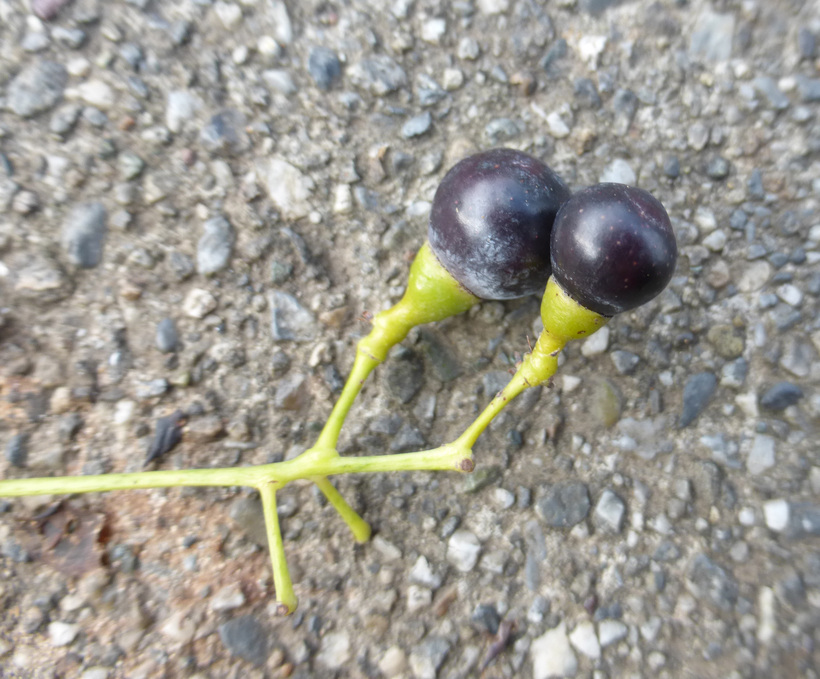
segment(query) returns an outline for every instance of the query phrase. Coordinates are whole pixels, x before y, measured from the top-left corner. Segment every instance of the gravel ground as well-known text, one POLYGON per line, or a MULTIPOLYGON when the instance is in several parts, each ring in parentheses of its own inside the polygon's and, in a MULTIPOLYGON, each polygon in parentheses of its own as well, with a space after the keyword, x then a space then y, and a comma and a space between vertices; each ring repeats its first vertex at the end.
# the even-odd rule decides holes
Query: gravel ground
MULTIPOLYGON (((375 540, 358 547, 312 487, 295 485, 280 493, 283 533, 301 608, 287 620, 273 616, 270 573, 255 496, 238 489, 171 490, 1 502, 0 528, 0 674, 4 677, 477 677, 494 634, 515 623, 509 641, 483 677, 816 677, 820 656, 820 456, 815 438, 820 421, 820 221, 816 218, 820 191, 820 2, 793 0, 615 2, 604 0, 321 1, 0 0, 0 447, 3 478, 141 469, 159 419, 185 412, 181 443, 155 463, 159 468, 244 465, 291 457, 310 445, 329 411, 370 314, 399 299, 412 253, 423 243, 431 198, 447 167, 474 150, 511 145, 543 158, 575 189, 603 180, 638 184, 661 198, 674 222, 681 252, 677 274, 662 297, 567 351, 553 389, 533 390, 507 410, 477 444, 474 475, 402 474, 341 478, 338 485, 377 530, 375 540)), ((483 304, 462 317, 413 332, 372 381, 351 414, 341 445, 344 453, 414 450, 455 439, 500 386, 538 328, 538 299, 483 304)))

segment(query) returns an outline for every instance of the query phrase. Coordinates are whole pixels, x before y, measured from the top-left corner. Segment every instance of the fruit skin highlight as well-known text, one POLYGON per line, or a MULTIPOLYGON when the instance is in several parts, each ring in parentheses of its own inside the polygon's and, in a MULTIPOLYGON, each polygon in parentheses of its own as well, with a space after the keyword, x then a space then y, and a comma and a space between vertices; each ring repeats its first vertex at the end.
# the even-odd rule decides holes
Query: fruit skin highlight
POLYGON ((612 316, 638 307, 652 299, 666 287, 674 272, 677 259, 676 239, 667 213, 660 202, 645 190, 616 183, 603 183, 586 188, 573 195, 560 210, 552 230, 551 251, 553 274, 557 282, 577 301, 585 307, 604 316, 612 316))
POLYGON ((428 239, 435 255, 456 280, 475 296, 485 299, 507 299, 532 294, 542 294, 551 271, 550 256, 550 234, 559 208, 572 196, 569 188, 553 170, 537 158, 513 149, 499 148, 476 154, 460 161, 447 172, 435 195, 429 220, 428 239))

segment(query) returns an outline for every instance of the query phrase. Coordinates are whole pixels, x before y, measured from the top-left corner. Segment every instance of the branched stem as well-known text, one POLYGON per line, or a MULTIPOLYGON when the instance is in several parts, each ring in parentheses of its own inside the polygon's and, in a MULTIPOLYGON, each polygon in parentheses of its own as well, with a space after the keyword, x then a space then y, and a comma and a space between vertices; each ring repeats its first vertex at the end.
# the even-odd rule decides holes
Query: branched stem
POLYGON ((288 615, 296 609, 298 601, 294 591, 286 560, 277 511, 276 496, 278 484, 274 483, 263 483, 258 488, 262 501, 272 567, 276 597, 278 603, 277 612, 281 615, 288 615))
POLYGON ((311 479, 318 487, 330 503, 336 510, 348 526, 357 542, 364 543, 369 540, 371 533, 371 528, 368 522, 367 522, 353 510, 340 493, 326 477, 315 477, 311 479))

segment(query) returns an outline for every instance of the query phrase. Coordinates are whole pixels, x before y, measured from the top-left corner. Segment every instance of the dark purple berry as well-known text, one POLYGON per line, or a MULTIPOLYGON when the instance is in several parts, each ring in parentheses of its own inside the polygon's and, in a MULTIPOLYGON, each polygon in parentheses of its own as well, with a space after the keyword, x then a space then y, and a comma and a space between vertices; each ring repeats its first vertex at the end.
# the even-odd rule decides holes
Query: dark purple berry
POLYGON ((606 317, 640 306, 659 294, 669 282, 675 269, 677 257, 676 239, 668 216, 661 203, 646 191, 620 184, 606 183, 589 187, 575 194, 561 209, 556 219, 552 234, 552 266, 555 279, 573 298, 587 308, 606 317))
POLYGON ((429 220, 428 238, 433 251, 441 263, 459 283, 476 296, 487 299, 505 299, 543 292, 550 273, 550 234, 558 209, 571 196, 570 191, 557 174, 541 161, 523 152, 502 148, 479 153, 460 161, 446 174, 435 195, 429 220))

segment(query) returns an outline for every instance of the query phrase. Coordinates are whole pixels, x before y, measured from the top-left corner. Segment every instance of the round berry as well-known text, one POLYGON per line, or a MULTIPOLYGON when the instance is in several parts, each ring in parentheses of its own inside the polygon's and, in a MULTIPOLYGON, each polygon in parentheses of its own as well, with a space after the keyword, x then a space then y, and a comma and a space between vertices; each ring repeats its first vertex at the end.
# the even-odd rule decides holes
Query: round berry
POLYGON ((476 154, 460 161, 445 175, 434 197, 429 223, 428 238, 434 254, 453 277, 473 295, 487 299, 505 299, 543 292, 550 273, 550 235, 558 209, 571 195, 567 186, 556 173, 540 160, 520 151, 501 148, 476 154))
POLYGON ((589 187, 575 194, 561 209, 556 219, 552 234, 551 251, 553 274, 558 283, 577 301, 589 309, 604 316, 611 316, 640 306, 659 294, 669 282, 675 269, 677 257, 676 240, 668 215, 660 202, 644 190, 620 184, 606 183, 589 187))

